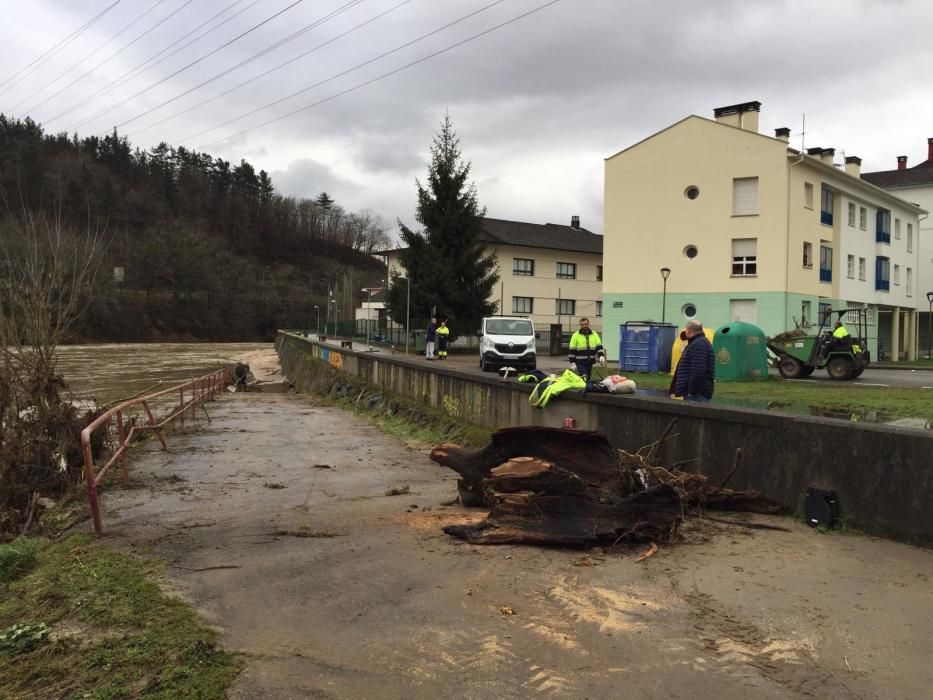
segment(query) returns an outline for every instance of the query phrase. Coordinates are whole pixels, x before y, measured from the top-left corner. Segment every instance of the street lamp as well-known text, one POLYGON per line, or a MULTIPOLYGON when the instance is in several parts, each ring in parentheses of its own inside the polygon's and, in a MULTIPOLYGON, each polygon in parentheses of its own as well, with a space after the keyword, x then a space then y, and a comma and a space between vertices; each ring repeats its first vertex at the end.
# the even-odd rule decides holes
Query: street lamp
POLYGON ((372 292, 372 288, 365 288, 360 291, 368 293, 369 298, 366 317, 367 337, 367 343, 371 353, 373 350, 372 344, 370 339, 371 327, 372 292))
POLYGON ((928 359, 933 359, 933 291, 929 291, 926 295, 929 303, 928 320, 928 359))
POLYGON ((318 304, 313 306, 316 312, 316 331, 319 340, 320 338, 320 308, 318 304))
POLYGON ((663 281, 662 304, 662 317, 661 322, 664 323, 666 318, 666 288, 667 280, 671 272, 670 268, 663 267, 659 270, 663 281))
POLYGON ((334 314, 335 318, 334 322, 333 333, 334 337, 337 337, 337 316, 339 309, 337 305, 337 299, 330 299, 330 303, 334 305, 334 314))
POLYGON ((399 280, 403 279, 407 281, 406 304, 406 318, 405 331, 406 335, 405 352, 407 356, 409 348, 410 326, 410 278, 401 276, 395 279, 399 280))

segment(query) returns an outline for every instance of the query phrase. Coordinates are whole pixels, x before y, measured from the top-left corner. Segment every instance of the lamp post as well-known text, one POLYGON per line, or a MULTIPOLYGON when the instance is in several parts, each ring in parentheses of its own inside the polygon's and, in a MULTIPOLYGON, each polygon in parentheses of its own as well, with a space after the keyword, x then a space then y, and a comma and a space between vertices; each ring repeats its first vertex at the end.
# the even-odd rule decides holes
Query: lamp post
POLYGON ((367 337, 368 350, 372 353, 373 349, 370 338, 371 330, 371 320, 372 298, 372 288, 365 288, 360 291, 368 293, 369 297, 366 317, 367 337))
POLYGON ((663 281, 662 304, 662 317, 661 322, 664 323, 666 319, 666 288, 667 280, 671 272, 670 268, 663 267, 659 270, 663 281))
POLYGON ((928 359, 933 359, 933 291, 929 291, 926 295, 929 303, 928 320, 928 359))
POLYGON ((320 336, 320 308, 318 304, 313 306, 316 312, 316 332, 319 340, 320 336))
POLYGON ((337 304, 337 299, 331 299, 329 303, 334 304, 334 315, 335 317, 333 330, 334 330, 333 334, 335 338, 337 335, 337 314, 339 310, 337 304))
POLYGON ((400 280, 402 279, 406 280, 407 285, 406 298, 406 318, 405 331, 406 335, 405 352, 407 356, 409 348, 410 326, 410 277, 397 277, 396 279, 400 280))

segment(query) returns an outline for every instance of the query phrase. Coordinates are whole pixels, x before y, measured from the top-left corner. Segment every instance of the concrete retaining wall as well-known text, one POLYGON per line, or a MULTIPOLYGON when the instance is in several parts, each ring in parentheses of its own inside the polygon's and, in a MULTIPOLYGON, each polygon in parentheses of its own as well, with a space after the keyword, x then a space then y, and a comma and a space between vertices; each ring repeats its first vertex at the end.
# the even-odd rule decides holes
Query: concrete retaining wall
POLYGON ((663 464, 699 457, 703 472, 716 481, 730 471, 736 447, 744 448, 743 464, 729 485, 738 488, 755 488, 801 512, 804 487, 815 486, 837 490, 842 512, 848 525, 876 535, 888 536, 933 547, 933 436, 927 431, 708 405, 698 405, 643 396, 625 396, 564 394, 542 411, 527 404, 530 387, 491 376, 477 376, 434 364, 419 364, 389 355, 338 351, 297 335, 280 333, 276 344, 286 376, 304 391, 327 384, 331 369, 362 377, 403 397, 454 413, 469 421, 491 428, 520 425, 561 426, 566 416, 574 416, 577 428, 602 431, 614 447, 632 451, 657 439, 674 417, 678 421, 664 447, 663 464))

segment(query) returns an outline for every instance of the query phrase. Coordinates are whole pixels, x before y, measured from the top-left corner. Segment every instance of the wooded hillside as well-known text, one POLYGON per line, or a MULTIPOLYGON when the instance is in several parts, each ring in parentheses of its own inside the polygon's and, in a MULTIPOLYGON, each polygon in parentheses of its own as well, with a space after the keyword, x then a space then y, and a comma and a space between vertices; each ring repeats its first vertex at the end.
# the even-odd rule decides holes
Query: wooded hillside
POLYGON ((268 174, 242 159, 238 165, 206 154, 164 144, 143 152, 115 132, 105 137, 49 134, 31 120, 12 120, 0 114, 0 235, 18 219, 40 212, 60 218, 65 227, 106 229, 105 283, 95 291, 94 302, 80 324, 78 341, 139 341, 176 339, 231 340, 270 339, 277 327, 307 327, 314 322, 316 303, 323 319, 329 292, 333 291, 342 319, 352 318, 352 309, 360 300, 353 292, 386 276, 373 254, 390 244, 384 222, 370 212, 348 213, 324 192, 314 201, 278 195, 268 174))

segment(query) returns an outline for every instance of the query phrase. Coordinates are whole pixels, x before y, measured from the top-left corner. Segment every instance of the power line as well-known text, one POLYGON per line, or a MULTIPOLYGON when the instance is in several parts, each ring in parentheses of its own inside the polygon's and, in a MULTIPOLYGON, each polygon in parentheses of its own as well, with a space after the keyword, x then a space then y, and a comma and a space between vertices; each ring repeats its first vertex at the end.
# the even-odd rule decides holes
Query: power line
POLYGON ((403 0, 389 9, 388 9, 336 36, 268 70, 218 94, 161 120, 153 123, 129 135, 133 136, 172 120, 233 92, 327 46, 377 20, 412 1, 410 0, 403 0))
MULTIPOLYGON (((84 57, 27 98, 10 109, 14 110, 37 96, 53 85, 83 62, 90 58, 158 7, 168 0, 157 0, 154 4, 115 34, 84 57)), ((194 0, 189 0, 184 5, 157 24, 122 47, 109 57, 105 59, 64 87, 27 111, 32 112, 70 87, 112 59, 141 38, 153 30, 188 4, 194 0)))
POLYGON ((263 106, 250 111, 211 128, 182 139, 183 142, 209 132, 238 121, 288 100, 380 60, 403 49, 413 45, 477 15, 489 9, 506 1, 507 0, 495 0, 485 6, 405 43, 359 64, 276 100, 263 106))
POLYGON ((201 88, 283 46, 359 4, 365 0, 352 0, 335 10, 294 32, 290 35, 231 67, 153 107, 129 119, 117 124, 115 128, 120 128, 137 120, 201 88))
POLYGON ((0 88, 21 75, 19 79, 9 85, 0 92, 1 96, 17 84, 24 78, 42 66, 81 34, 93 25, 118 4, 123 0, 115 0, 115 1, 71 34, 41 55, 26 66, 9 77, 2 83, 0 83, 0 88))
POLYGON ((150 90, 196 65, 212 55, 218 52, 278 17, 304 1, 305 0, 294 0, 291 4, 228 41, 186 65, 131 96, 113 105, 82 123, 82 125, 98 117, 108 113, 134 99, 144 94, 150 90))
MULTIPOLYGON (((485 30, 437 51, 431 53, 416 60, 311 104, 241 131, 234 134, 198 147, 196 150, 202 150, 210 146, 239 137, 256 129, 264 127, 308 110, 403 71, 482 37, 558 3, 562 0, 551 0, 543 4, 502 23, 485 30)), ((192 136, 176 143, 182 143, 192 136)), ((211 131, 219 127, 215 127, 205 131, 211 131)))
POLYGON ((146 66, 166 52, 243 1, 244 0, 235 0, 219 12, 152 56, 109 83, 94 93, 66 109, 45 122, 46 125, 72 112, 131 79, 154 67, 222 26, 257 4, 261 0, 254 0, 248 5, 216 26, 209 29, 188 43, 165 56, 151 65, 146 66))

